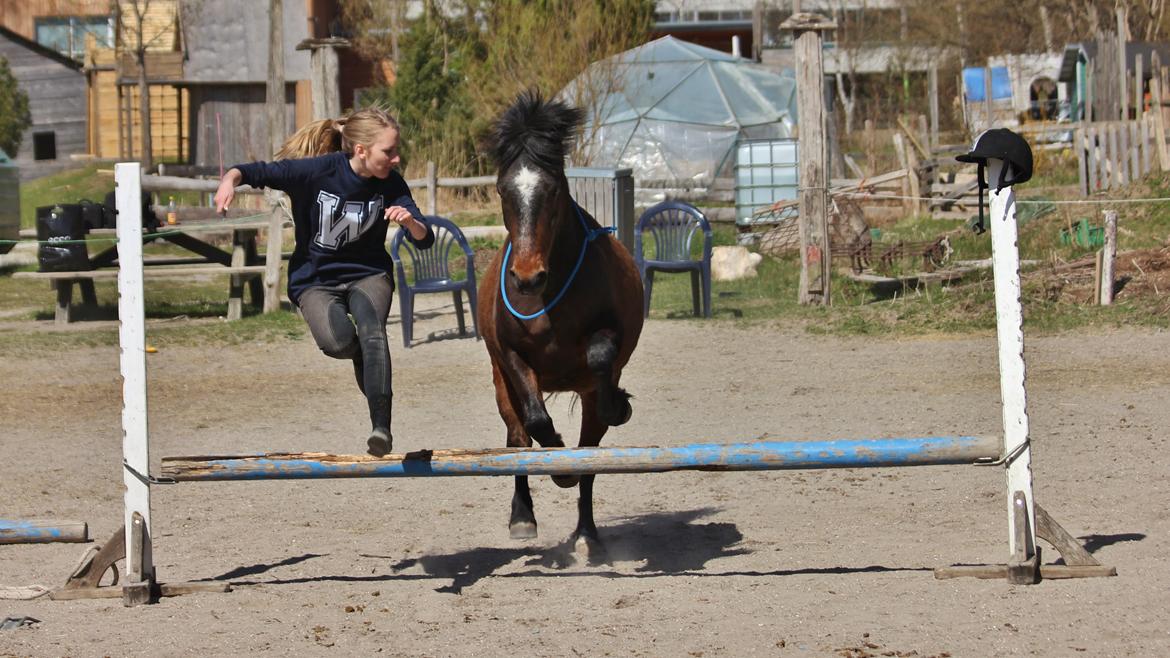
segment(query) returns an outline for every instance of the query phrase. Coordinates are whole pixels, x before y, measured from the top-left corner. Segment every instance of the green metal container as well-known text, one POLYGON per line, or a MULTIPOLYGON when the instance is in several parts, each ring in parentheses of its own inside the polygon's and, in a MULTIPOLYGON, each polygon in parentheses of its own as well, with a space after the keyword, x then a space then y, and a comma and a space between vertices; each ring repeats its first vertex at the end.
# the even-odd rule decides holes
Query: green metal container
POLYGON ((1100 247, 1104 245, 1104 227, 1092 226, 1087 219, 1082 219, 1073 224, 1073 229, 1071 233, 1067 227, 1060 230, 1060 240, 1062 245, 1069 245, 1074 243, 1085 248, 1100 247))
POLYGON ((4 151, 0 149, 0 254, 5 254, 12 250, 19 236, 20 222, 20 191, 19 168, 4 151))

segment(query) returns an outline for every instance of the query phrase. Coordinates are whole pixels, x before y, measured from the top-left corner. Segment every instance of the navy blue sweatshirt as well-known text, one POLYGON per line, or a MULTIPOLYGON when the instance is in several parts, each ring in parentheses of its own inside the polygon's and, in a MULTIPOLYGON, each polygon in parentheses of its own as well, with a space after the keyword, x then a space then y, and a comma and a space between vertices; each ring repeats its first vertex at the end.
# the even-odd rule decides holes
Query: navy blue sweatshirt
POLYGON ((289 264, 288 293, 293 304, 307 288, 317 285, 333 285, 355 281, 371 275, 391 272, 392 264, 385 243, 390 222, 384 219, 384 209, 395 205, 407 209, 414 218, 427 226, 427 235, 421 240, 415 240, 407 230, 407 238, 421 250, 430 247, 434 240, 433 230, 416 205, 405 181, 398 172, 392 170, 386 179, 360 177, 352 170, 347 153, 337 152, 316 157, 234 165, 242 174, 242 183, 257 188, 268 187, 283 191, 290 197, 295 229, 295 247, 289 264))

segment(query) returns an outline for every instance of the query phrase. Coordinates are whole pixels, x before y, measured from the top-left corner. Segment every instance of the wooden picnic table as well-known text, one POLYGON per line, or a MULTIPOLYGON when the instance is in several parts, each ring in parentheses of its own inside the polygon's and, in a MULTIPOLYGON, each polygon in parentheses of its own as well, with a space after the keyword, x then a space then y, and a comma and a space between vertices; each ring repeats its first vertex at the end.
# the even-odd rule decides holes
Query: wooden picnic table
MULTIPOLYGON (((227 319, 234 320, 242 318, 244 284, 247 283, 252 304, 257 307, 262 305, 264 297, 264 278, 268 257, 275 253, 279 259, 280 249, 270 250, 263 259, 258 254, 256 244, 259 230, 269 228, 270 220, 267 216, 235 219, 192 219, 144 230, 143 243, 163 240, 192 253, 195 257, 145 259, 145 278, 187 278, 204 275, 229 275, 229 286, 227 319), (230 231, 232 238, 231 250, 222 249, 197 236, 230 231)), ((80 288, 83 306, 96 306, 95 279, 116 279, 117 248, 115 244, 89 258, 90 269, 64 272, 16 272, 13 277, 47 280, 56 294, 55 323, 60 324, 70 323, 74 284, 80 288)), ((115 237, 116 229, 91 229, 87 235, 98 237, 115 237)), ((21 231, 22 237, 35 237, 35 230, 25 229, 21 231)), ((270 236, 270 240, 281 240, 280 236, 270 236)))

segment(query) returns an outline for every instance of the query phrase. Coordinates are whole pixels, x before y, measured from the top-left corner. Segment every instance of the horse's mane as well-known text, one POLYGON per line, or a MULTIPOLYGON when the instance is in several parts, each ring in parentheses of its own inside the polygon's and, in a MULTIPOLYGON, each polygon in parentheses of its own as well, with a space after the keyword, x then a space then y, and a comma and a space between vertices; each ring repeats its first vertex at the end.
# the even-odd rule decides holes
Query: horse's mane
POLYGON ((542 170, 552 173, 560 172, 564 166, 564 160, 577 130, 584 120, 584 111, 560 101, 545 101, 538 90, 531 89, 521 93, 509 108, 498 119, 489 136, 490 151, 500 171, 504 171, 523 156, 542 170))

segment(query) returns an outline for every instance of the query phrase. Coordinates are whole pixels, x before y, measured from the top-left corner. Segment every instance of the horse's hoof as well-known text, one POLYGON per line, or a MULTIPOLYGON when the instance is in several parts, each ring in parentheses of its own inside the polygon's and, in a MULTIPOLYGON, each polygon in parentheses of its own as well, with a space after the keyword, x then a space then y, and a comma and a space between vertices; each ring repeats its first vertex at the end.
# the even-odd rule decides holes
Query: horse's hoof
POLYGON ((632 406, 628 400, 624 400, 622 413, 619 421, 615 425, 615 426, 624 424, 630 420, 632 416, 632 406))
POLYGON ((559 433, 554 433, 551 437, 543 439, 534 435, 533 437, 541 448, 560 448, 565 447, 562 437, 559 433))
POLYGON ((575 475, 551 475, 553 481, 558 487, 565 488, 571 488, 575 486, 579 483, 579 476, 575 475))
POLYGON ((509 525, 510 539, 532 539, 538 537, 537 526, 534 522, 516 522, 509 525))
POLYGON ((632 416, 632 406, 629 400, 631 396, 623 390, 619 389, 610 404, 604 405, 600 405, 598 409, 598 416, 601 421, 607 425, 613 427, 622 425, 629 421, 632 416))
POLYGON ((603 543, 597 538, 584 535, 578 535, 574 542, 574 551, 577 555, 585 557, 590 564, 597 564, 609 562, 608 554, 603 543))

